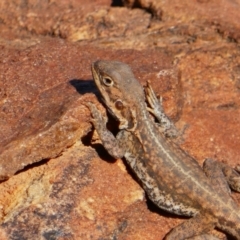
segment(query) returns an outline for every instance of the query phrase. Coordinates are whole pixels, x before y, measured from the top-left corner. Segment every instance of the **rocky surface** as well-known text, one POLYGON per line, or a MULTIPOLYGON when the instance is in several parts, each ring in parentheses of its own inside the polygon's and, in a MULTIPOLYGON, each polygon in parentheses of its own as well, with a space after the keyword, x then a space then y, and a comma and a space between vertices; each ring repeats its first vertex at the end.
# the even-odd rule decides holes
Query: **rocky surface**
MULTIPOLYGON (((240 6, 240 1, 227 1, 219 3, 215 1, 167 1, 138 1, 124 0, 125 7, 117 1, 54 1, 4 1, 0 3, 0 126, 0 215, 0 239, 162 239, 168 231, 185 219, 181 219, 157 209, 148 201, 133 175, 125 165, 124 161, 112 159, 101 146, 97 135, 92 129, 89 111, 85 105, 87 101, 95 102, 104 113, 104 109, 98 102, 90 70, 90 63, 98 59, 119 60, 130 64, 138 80, 143 84, 150 79, 156 92, 163 96, 165 110, 183 133, 177 142, 201 163, 207 157, 215 158, 234 166, 239 163, 240 123, 240 77, 239 22, 237 16, 240 6)), ((234 199, 240 203, 240 194, 233 193, 234 199)), ((109 128, 117 128, 111 119, 109 128)), ((224 238, 224 234, 214 231, 216 235, 224 238)))

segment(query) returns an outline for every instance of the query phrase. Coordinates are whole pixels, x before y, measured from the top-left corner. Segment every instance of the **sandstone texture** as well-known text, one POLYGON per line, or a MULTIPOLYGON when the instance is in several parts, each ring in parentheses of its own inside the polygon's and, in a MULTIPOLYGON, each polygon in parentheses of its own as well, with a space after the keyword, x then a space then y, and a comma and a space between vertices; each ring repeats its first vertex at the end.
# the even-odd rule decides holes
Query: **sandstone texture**
MULTIPOLYGON (((126 0, 122 1, 98 0, 85 1, 79 0, 24 1, 14 0, 9 1, 4 0, 0 1, 0 239, 7 240, 38 239, 42 240, 85 239, 145 239, 150 240, 161 239, 175 226, 186 220, 157 209, 148 199, 135 178, 122 159, 112 159, 103 148, 99 139, 90 122, 91 116, 85 102, 94 102, 104 115, 106 111, 97 98, 98 92, 92 80, 90 67, 92 62, 99 59, 124 61, 131 66, 136 77, 143 85, 150 79, 155 91, 163 97, 163 103, 167 113, 173 120, 181 133, 176 142, 201 164, 205 158, 213 158, 227 163, 233 167, 240 163, 240 60, 239 35, 240 25, 239 21, 240 1, 190 1, 126 0)), ((116 132, 117 125, 114 119, 109 119, 109 128, 116 132)), ((214 229, 213 234, 222 239, 231 239, 214 229)), ((240 194, 233 192, 232 197, 240 204, 240 194)))

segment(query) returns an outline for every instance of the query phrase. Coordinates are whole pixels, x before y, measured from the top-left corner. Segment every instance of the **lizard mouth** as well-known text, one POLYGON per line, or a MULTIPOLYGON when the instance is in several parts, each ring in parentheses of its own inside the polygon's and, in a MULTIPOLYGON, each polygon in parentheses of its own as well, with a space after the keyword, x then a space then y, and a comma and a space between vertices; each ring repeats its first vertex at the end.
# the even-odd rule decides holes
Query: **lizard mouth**
POLYGON ((91 66, 92 74, 93 75, 93 79, 99 90, 99 87, 101 87, 99 76, 99 74, 96 68, 95 69, 95 64, 94 62, 91 66))

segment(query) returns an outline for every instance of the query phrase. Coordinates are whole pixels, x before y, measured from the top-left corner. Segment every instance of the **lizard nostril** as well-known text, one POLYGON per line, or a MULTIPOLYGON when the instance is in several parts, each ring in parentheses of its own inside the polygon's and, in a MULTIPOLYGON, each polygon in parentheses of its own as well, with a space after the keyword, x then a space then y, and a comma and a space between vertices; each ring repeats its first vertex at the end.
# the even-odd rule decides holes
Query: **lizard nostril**
POLYGON ((124 106, 121 100, 117 100, 115 103, 115 107, 119 110, 122 110, 124 106))

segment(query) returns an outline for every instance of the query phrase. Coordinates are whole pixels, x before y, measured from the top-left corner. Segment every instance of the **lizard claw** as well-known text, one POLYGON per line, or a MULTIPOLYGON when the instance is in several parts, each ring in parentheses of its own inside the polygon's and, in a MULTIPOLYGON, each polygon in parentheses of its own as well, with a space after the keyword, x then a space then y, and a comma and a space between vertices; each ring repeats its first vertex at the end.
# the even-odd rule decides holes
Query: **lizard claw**
POLYGON ((92 122, 96 129, 96 126, 100 124, 105 124, 105 126, 108 120, 107 117, 103 116, 101 113, 93 103, 89 102, 87 103, 86 104, 90 110, 92 117, 91 119, 90 117, 90 122, 92 122))

